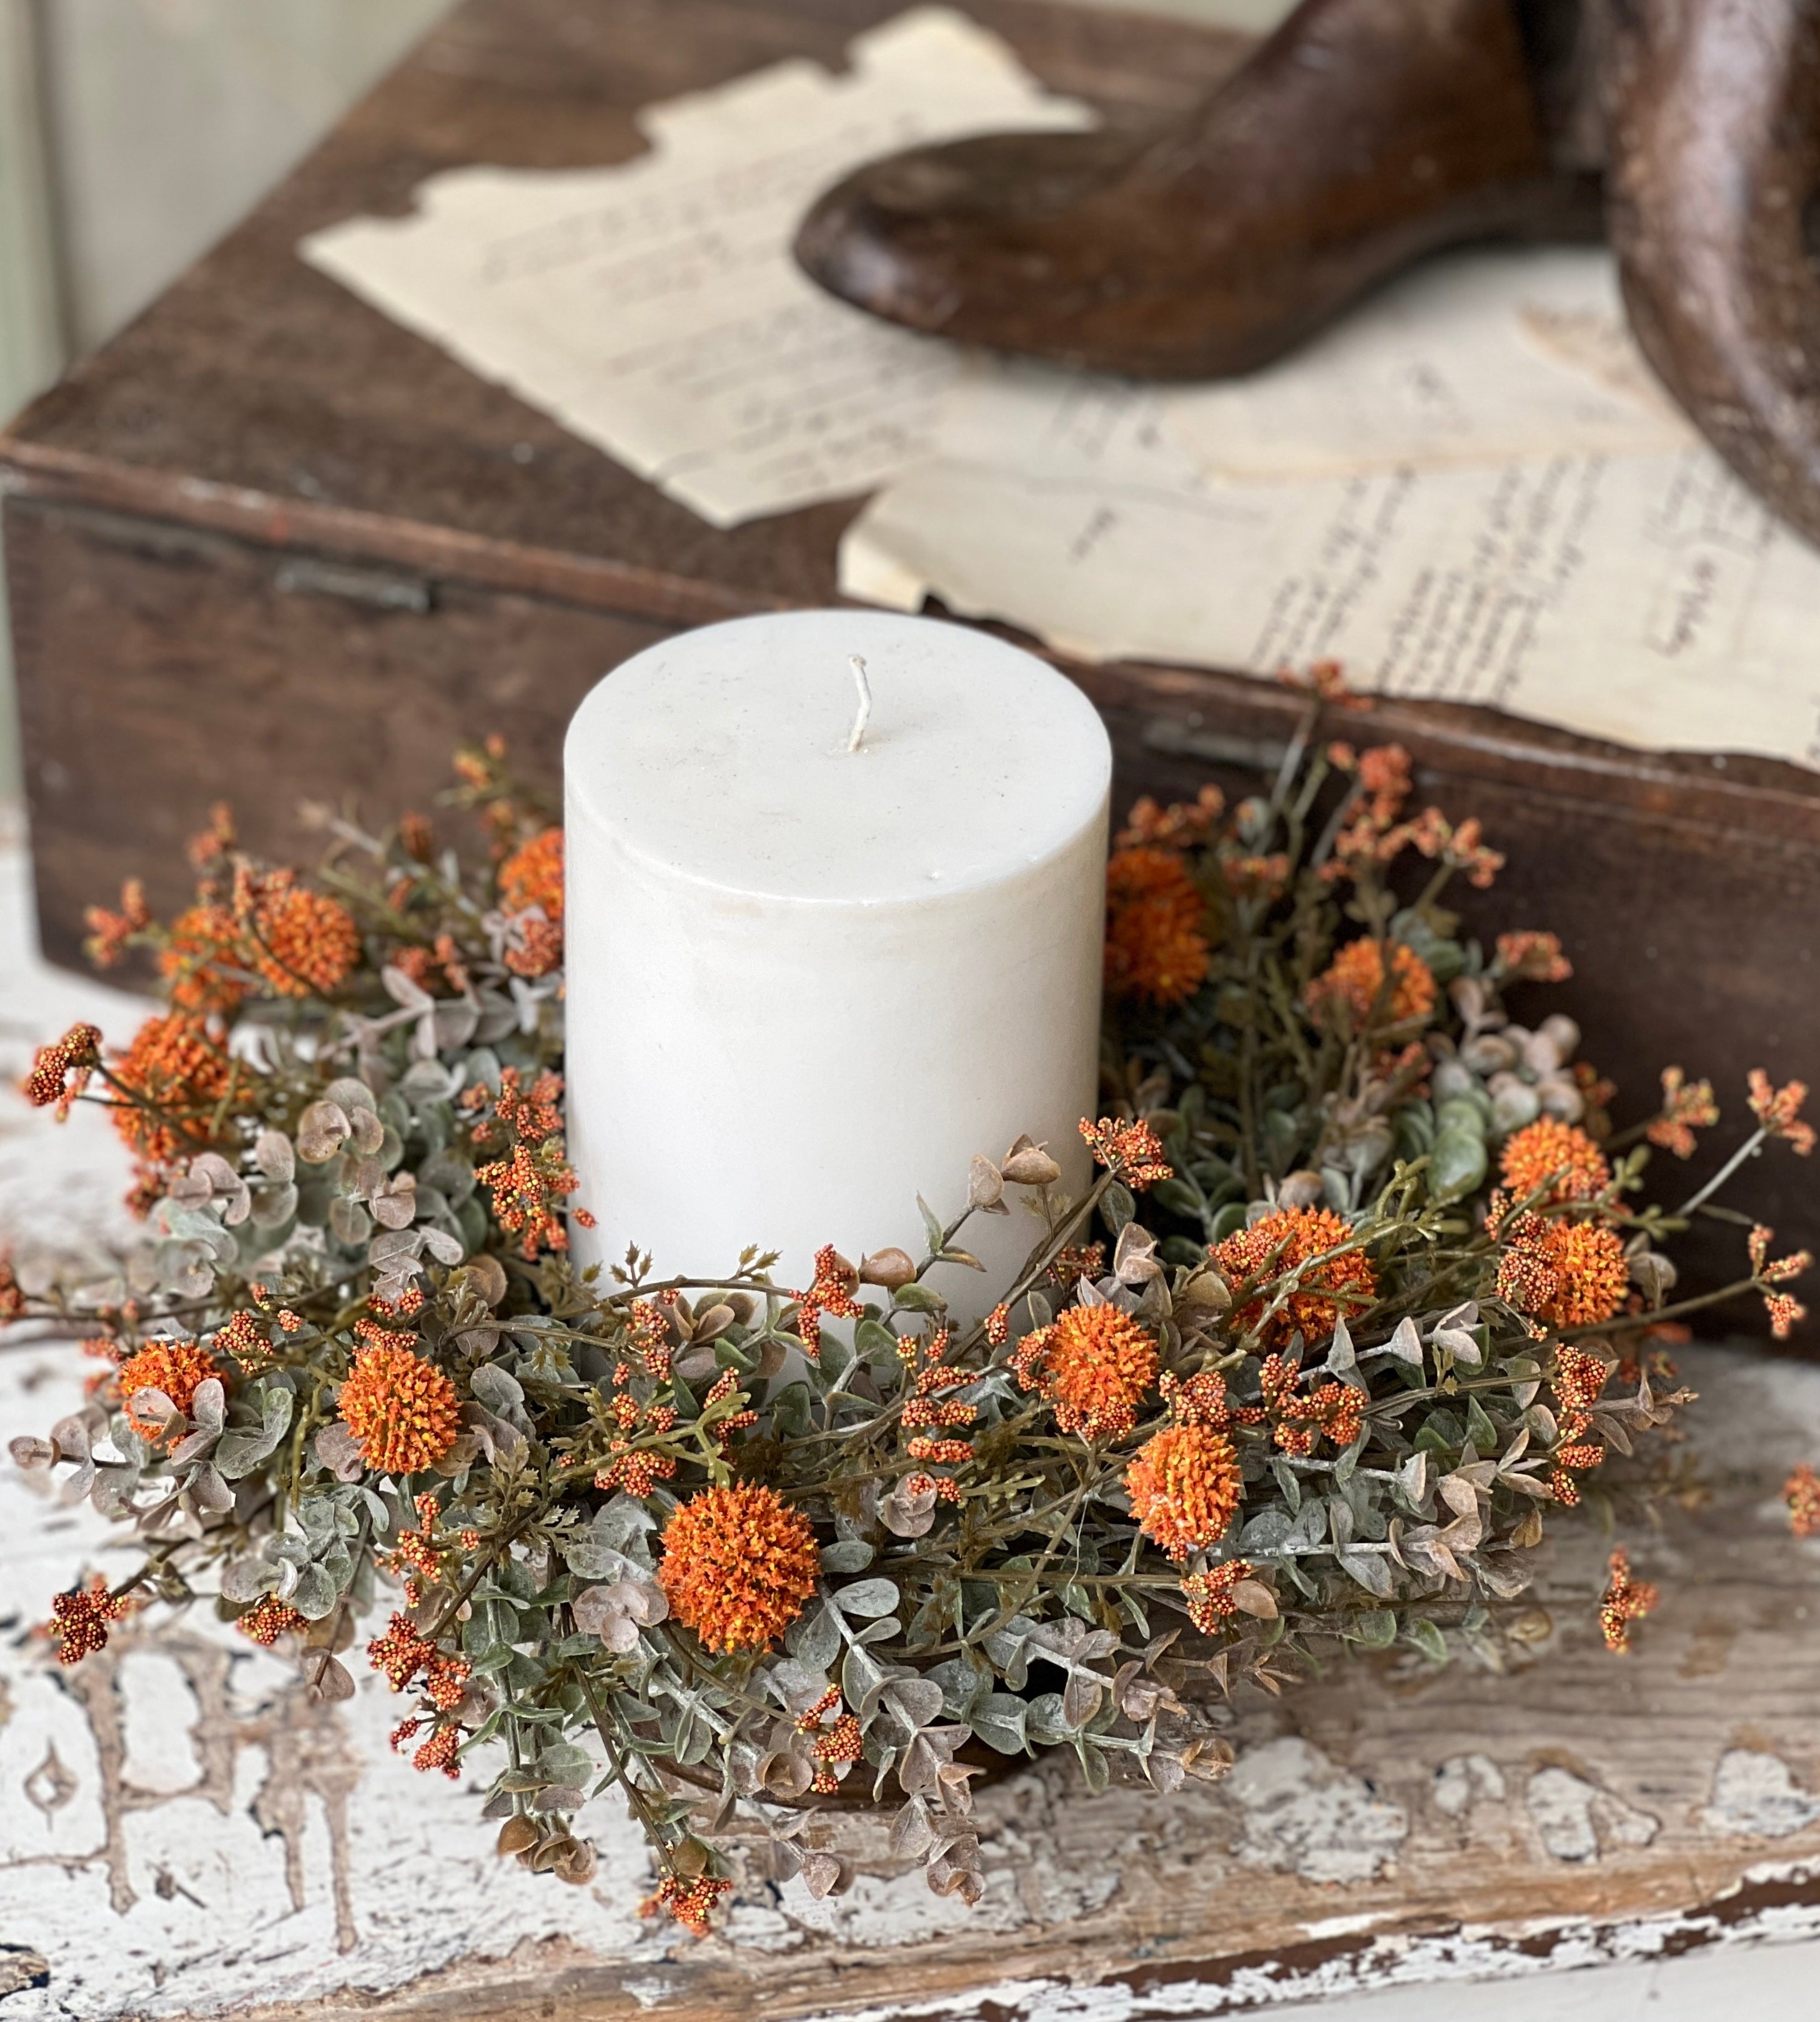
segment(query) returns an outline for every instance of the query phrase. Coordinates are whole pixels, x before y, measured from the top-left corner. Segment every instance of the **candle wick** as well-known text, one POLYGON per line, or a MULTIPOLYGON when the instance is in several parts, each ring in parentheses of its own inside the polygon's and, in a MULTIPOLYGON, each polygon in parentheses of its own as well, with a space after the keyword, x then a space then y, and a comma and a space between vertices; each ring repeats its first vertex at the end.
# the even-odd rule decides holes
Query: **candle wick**
POLYGON ((865 659, 856 655, 849 657, 859 698, 857 713, 846 748, 850 754, 860 749, 872 707, 872 695, 868 677, 865 659))

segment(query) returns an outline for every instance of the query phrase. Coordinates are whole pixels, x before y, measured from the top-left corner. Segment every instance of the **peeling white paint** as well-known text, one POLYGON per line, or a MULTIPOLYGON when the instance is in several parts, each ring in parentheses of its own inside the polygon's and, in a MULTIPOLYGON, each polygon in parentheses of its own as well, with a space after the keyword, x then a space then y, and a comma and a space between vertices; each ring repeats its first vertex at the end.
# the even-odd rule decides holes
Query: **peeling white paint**
POLYGON ((1317 1883, 1360 1882, 1377 1877, 1392 1861, 1409 1830, 1409 1816, 1401 1806, 1379 1798, 1363 1779, 1336 1766, 1327 1756, 1299 1737, 1285 1737, 1241 1754, 1222 1788, 1244 1812, 1245 1838, 1238 1856, 1248 1863, 1292 1871, 1317 1883))
POLYGON ((1545 1851, 1554 1859, 1567 1863, 1592 1862, 1613 1846, 1643 1847, 1652 1842, 1661 1827, 1658 1818, 1631 1805, 1610 1792, 1562 1768, 1551 1765, 1534 1773, 1527 1786, 1525 1804, 1545 1851))
MULTIPOLYGON (((761 1979, 770 1960, 807 1975, 841 1955, 911 1984, 919 1953, 986 1933, 980 1958, 1050 1963, 1046 1933, 1116 1929, 1121 1889, 1147 1891, 1138 1927, 1156 1931, 1185 1874, 1204 1903, 1230 1885, 1337 1910, 1293 1925, 1318 1959, 1149 1971, 1133 1936, 1130 1970, 1095 1986, 1032 1975, 876 2014, 969 2022, 991 2001, 1013 2022, 1168 2022, 1387 1988, 1667 1958, 1688 1947, 1819 1938, 1820 1878, 1812 1862, 1753 1866, 1742 1883, 1772 1900, 1603 1925, 1563 1918, 1432 1936, 1376 1931, 1396 1908, 1350 1909, 1359 1896, 1314 1896, 1304 1884, 1369 1885, 1471 1835, 1536 1832, 1551 1860, 1581 1863, 1656 1838, 1657 1820, 1573 1771, 1544 1768, 1524 1783, 1483 1754, 1410 1751, 1405 1806, 1307 1739, 1269 1736, 1281 1710, 1233 1731, 1240 1757, 1229 1779, 1160 1800, 1119 1792, 1089 1805, 1067 1760, 1051 1758, 980 1794, 987 1896, 972 1916, 882 1860, 878 1827, 847 1820, 834 1830, 860 1868, 850 1892, 813 1904, 800 1889, 743 1889, 723 1934, 704 1947, 634 1913, 649 1881, 642 1842, 611 1799, 583 1819, 603 1857, 594 1887, 569 1891, 497 1860, 469 1788, 415 1773, 384 1746, 397 1705, 376 1677, 318 1725, 297 1713, 288 1668, 193 1615, 173 1644, 127 1633, 135 1679, 121 1761, 104 1761, 87 1700, 23 1631, 82 1563, 115 1570, 127 1562, 108 1526, 51 1502, 42 1480, 0 1467, 0 2022, 147 2022, 285 2000, 376 2001, 439 1969, 510 1958, 530 1987, 546 1943, 566 1968, 596 1966, 641 2009, 686 2007, 700 1963, 761 1979), (172 1651, 230 1651, 212 1758, 198 1735, 198 1677, 172 1651), (4 1990, 43 1959, 51 1984, 4 1990), (273 1787, 285 1750, 304 1780, 273 1787), (1235 1863, 1285 1878, 1260 1885, 1235 1863), (335 1789, 345 1798, 345 1828, 331 1816, 335 1789)), ((119 1147, 97 1111, 60 1130, 0 1087, 0 1239, 50 1241, 113 1214, 126 1180, 119 1147)), ((13 1082, 36 1044, 83 1016, 122 1034, 144 1007, 42 969, 23 956, 18 860, 0 849, 0 1078, 13 1082)), ((1820 1808, 1778 1756, 1716 1744, 1707 1805, 1705 1763, 1671 1816, 1711 1834, 1705 1850, 1735 1863, 1741 1835, 1781 1838, 1820 1824, 1820 1808)), ((1820 1374, 1726 1358, 1727 1420, 1701 1444, 1703 1461, 1761 1471, 1771 1434, 1795 1456, 1820 1437, 1820 1374)), ((86 1365, 65 1350, 0 1353, 0 1436, 47 1424, 78 1400, 86 1365)), ((1450 1747, 1504 1731, 1490 1721, 1451 1733, 1450 1747)))
POLYGON ((1778 1756, 1760 1751, 1734 1748, 1722 1756, 1715 1772, 1711 1801, 1701 1815, 1701 1823, 1709 1830, 1731 1835, 1782 1838, 1799 1831, 1820 1817, 1820 1803, 1798 1787, 1787 1765, 1778 1756))
POLYGON ((1307 1938, 1317 1943, 1331 1938, 1356 1934, 1384 1921, 1387 1912, 1376 1911, 1350 1915, 1340 1915, 1303 1923, 1299 1927, 1307 1938))
POLYGON ((1477 1752, 1448 1757, 1436 1772, 1431 1800, 1437 1808, 1449 1817, 1459 1818, 1478 1801, 1501 1802, 1507 1797, 1507 1787, 1502 1772, 1488 1756, 1477 1752))

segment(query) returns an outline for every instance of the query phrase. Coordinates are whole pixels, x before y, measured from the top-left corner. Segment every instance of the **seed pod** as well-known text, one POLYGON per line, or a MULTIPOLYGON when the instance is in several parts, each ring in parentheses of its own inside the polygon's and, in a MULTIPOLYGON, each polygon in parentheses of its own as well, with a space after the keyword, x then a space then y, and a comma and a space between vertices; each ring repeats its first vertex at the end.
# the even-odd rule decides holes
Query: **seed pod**
POLYGON ((895 1291, 915 1279, 917 1266, 905 1250, 894 1246, 863 1257, 858 1272, 859 1281, 895 1291))
POLYGON ((1004 1182, 998 1168, 983 1155, 974 1154, 970 1162, 968 1198, 970 1206, 978 1211, 1006 1213, 1003 1201, 1004 1182))
POLYGON ((541 1836, 541 1830, 535 1822, 524 1814, 509 1818, 502 1827, 496 1841, 496 1851, 502 1858, 521 1854, 537 1844, 541 1836))
POLYGON ((594 1876, 598 1863, 595 1850, 590 1843, 570 1839, 553 1863, 551 1871, 557 1880, 573 1886, 585 1885, 594 1876))
POLYGON ((1056 1161, 1027 1136, 1022 1136, 1013 1144, 1000 1168, 1005 1180, 1016 1184, 1040 1186, 1052 1184, 1062 1177, 1061 1167, 1056 1161))
POLYGON ((1174 1304, 1178 1309, 1215 1313, 1228 1310, 1231 1305, 1231 1293, 1222 1276, 1210 1267, 1198 1269, 1175 1295, 1174 1304))
POLYGON ((1321 1174, 1310 1169, 1302 1169, 1288 1174, 1280 1184, 1277 1195, 1280 1206, 1297 1209, 1314 1206, 1322 1199, 1325 1190, 1321 1174))

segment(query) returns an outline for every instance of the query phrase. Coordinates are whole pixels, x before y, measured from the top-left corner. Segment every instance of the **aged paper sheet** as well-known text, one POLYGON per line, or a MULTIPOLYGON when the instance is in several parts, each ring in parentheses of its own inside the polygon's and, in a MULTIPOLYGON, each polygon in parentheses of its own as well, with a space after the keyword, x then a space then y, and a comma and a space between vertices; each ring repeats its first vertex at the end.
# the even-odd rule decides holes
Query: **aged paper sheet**
POLYGON ((939 396, 963 366, 953 348, 886 327, 824 295, 795 268, 788 249, 797 223, 813 196, 862 160, 918 142, 986 130, 1090 124, 1084 107, 1043 93, 1000 42, 951 9, 926 6, 901 16, 850 46, 849 72, 835 77, 809 61, 787 60, 717 89, 647 109, 639 119, 651 151, 624 165, 555 173, 477 167, 446 173, 422 187, 416 215, 399 221, 355 218, 303 242, 302 256, 384 312, 522 396, 719 526, 875 487, 926 452, 939 396))
POLYGON ((1229 387, 1182 392, 1013 367, 985 369, 953 396, 937 456, 886 488, 847 533, 841 561, 847 593, 912 610, 931 594, 959 615, 1004 619, 1082 659, 1129 657, 1266 673, 1332 656, 1362 688, 1479 703, 1583 733, 1648 747, 1741 751, 1820 764, 1820 557, 1781 526, 1674 418, 1624 389, 1624 349, 1588 321, 1543 368, 1563 378, 1566 404, 1615 433, 1590 440, 1537 411, 1526 439, 1493 412, 1495 374, 1478 378, 1442 326, 1426 332, 1423 349, 1448 356, 1452 382, 1474 396, 1499 453, 1466 458, 1442 432, 1362 423, 1360 454, 1322 469, 1311 454, 1322 441, 1350 444, 1337 418, 1366 400, 1368 388, 1344 377, 1325 394, 1305 389, 1296 369, 1283 430, 1274 434, 1270 373, 1229 387), (1634 400, 1637 434, 1624 445, 1621 411, 1587 407, 1577 378, 1634 400), (1224 403, 1248 478, 1219 470, 1222 442, 1206 416, 1224 403), (1325 400, 1335 433, 1299 425, 1325 400))
POLYGON ((1252 376, 1174 391, 1166 408, 1168 431, 1202 469, 1234 478, 1331 474, 1386 462, 1476 463, 1577 451, 1616 454, 1679 447, 1695 433, 1659 385, 1628 332, 1612 260, 1599 248, 1497 249, 1427 262, 1383 288, 1278 363, 1252 376))

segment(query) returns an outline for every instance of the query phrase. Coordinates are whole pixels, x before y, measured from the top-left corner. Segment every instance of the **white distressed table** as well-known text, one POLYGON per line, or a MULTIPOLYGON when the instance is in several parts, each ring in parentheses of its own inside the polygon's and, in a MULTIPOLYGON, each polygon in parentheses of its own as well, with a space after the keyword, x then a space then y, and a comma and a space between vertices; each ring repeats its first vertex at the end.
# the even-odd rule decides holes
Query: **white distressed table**
MULTIPOLYGON (((1628 1662, 1604 1653, 1592 1616, 1603 1546, 1591 1538, 1555 1557, 1539 1587, 1533 1659, 1507 1677, 1411 1656, 1353 1662, 1279 1702, 1248 1700, 1233 1709, 1233 1774, 1167 1801, 1127 1790, 1087 1798, 1065 1763, 1041 1761, 980 1794, 988 1892, 974 1913, 931 1896, 862 1825, 829 1828, 857 1870, 851 1891, 820 1903, 759 1883, 740 1892, 722 1934, 702 1944, 635 1914, 649 1879, 639 1838, 611 1798, 583 1819, 603 1852, 593 1885, 572 1890, 497 1861, 470 1794, 388 1754, 397 1703, 371 1673, 345 1706, 309 1706, 287 1666, 203 1619, 119 1632, 108 1652, 63 1673, 31 1629, 81 1564, 122 1565, 100 1520, 52 1501, 42 1477, 0 1470, 0 2022, 197 2016, 608 2018, 645 2011, 701 2022, 859 2012, 1023 2022, 1138 2022, 1323 1998, 1361 2022, 1455 2022, 1462 1976, 1486 1976, 1473 2013, 1490 2022, 1537 2013, 1544 1973, 1551 2017, 1677 2022, 1763 2004, 1793 2019, 1820 2005, 1820 1547, 1789 1542, 1775 1487, 1793 1460, 1820 1454, 1820 1371, 1711 1349, 1685 1357, 1704 1401, 1694 1420, 1711 1498, 1630 1543, 1665 1596, 1628 1662)), ((119 1221, 125 1169, 103 1118, 89 1112, 62 1130, 0 1097, 0 1239, 18 1251, 119 1221)), ((0 1070, 11 1085, 38 1043, 85 1016, 119 1037, 140 1012, 130 999, 42 969, 31 954, 20 850, 0 846, 0 1070)), ((47 1425, 78 1399, 85 1365, 67 1346, 0 1346, 0 1436, 47 1425)))

